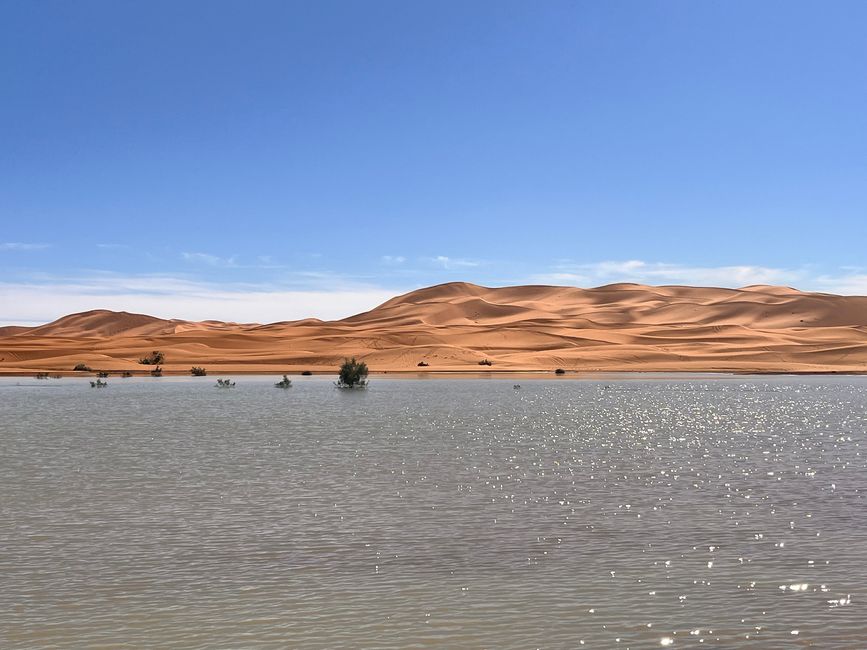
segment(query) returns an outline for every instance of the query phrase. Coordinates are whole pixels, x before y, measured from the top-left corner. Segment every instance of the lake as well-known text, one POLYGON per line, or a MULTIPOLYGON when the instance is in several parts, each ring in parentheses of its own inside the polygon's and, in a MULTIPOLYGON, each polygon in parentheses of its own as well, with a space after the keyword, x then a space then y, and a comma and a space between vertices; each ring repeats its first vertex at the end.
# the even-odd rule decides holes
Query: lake
POLYGON ((291 390, 274 389, 275 377, 237 376, 235 389, 215 389, 215 378, 108 378, 108 388, 92 390, 84 379, 0 378, 0 648, 160 647, 165 648, 434 648, 867 647, 867 503, 867 377, 659 377, 634 375, 584 379, 403 379, 375 376, 365 391, 339 391, 324 377, 294 377, 291 390))

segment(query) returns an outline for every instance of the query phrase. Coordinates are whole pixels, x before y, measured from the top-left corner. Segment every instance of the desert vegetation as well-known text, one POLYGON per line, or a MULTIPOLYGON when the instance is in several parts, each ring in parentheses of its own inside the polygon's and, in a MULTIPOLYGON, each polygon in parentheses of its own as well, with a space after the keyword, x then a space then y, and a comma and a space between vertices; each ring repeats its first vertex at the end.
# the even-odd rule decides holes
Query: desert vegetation
POLYGON ((429 365, 430 364, 424 361, 420 361, 419 363, 418 361, 417 367, 428 367, 429 365))
POLYGON ((139 359, 138 363, 144 365, 159 365, 165 361, 165 356, 162 352, 158 351, 153 351, 151 354, 146 356, 139 359))
POLYGON ((45 380, 49 379, 49 373, 45 372, 40 372, 35 375, 35 378, 41 380, 45 380))
POLYGON ((338 380, 336 386, 343 389, 358 388, 363 388, 367 386, 368 382, 367 378, 368 370, 367 364, 358 360, 354 357, 350 359, 345 359, 339 370, 338 380))
POLYGON ((106 371, 97 371, 97 377, 102 378, 107 378, 109 375, 110 374, 106 371))
POLYGON ((193 366, 190 370, 191 376, 206 376, 207 374, 206 369, 203 367, 193 366))
POLYGON ((101 388, 105 387, 109 384, 108 383, 101 380, 102 379, 98 379, 95 381, 90 381, 90 386, 93 388, 101 388))
POLYGON ((162 368, 161 366, 157 366, 152 370, 150 372, 151 376, 157 377, 161 377, 162 375, 162 368))
POLYGON ((235 382, 229 379, 216 379, 217 383, 216 383, 215 387, 222 388, 231 388, 235 387, 235 382))
POLYGON ((312 371, 306 370, 305 370, 301 372, 302 377, 303 376, 311 376, 313 375, 312 371))
POLYGON ((121 374, 121 377, 124 378, 128 378, 133 376, 131 372, 127 371, 123 371, 121 374))
POLYGON ((90 372, 92 369, 84 363, 79 363, 74 366, 73 371, 77 371, 90 372))
POLYGON ((488 359, 486 358, 478 362, 478 365, 488 366, 492 366, 494 364, 488 359))
POLYGON ((566 371, 562 368, 558 368, 553 372, 558 375, 562 375, 566 373, 566 371))
POLYGON ((292 386, 292 382, 285 373, 280 382, 275 383, 275 387, 283 389, 287 389, 292 386))

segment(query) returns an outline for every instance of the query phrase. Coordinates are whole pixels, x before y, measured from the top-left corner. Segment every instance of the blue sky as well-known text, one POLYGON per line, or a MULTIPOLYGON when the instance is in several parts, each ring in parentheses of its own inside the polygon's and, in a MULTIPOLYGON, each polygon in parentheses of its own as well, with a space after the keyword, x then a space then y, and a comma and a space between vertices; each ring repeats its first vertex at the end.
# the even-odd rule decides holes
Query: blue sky
POLYGON ((69 312, 101 307, 145 312, 168 317, 271 321, 309 316, 338 317, 371 307, 396 293, 439 282, 463 280, 490 285, 544 283, 592 286, 618 281, 733 286, 770 282, 814 290, 867 294, 867 39, 865 2, 388 2, 0 1, 0 322, 41 323, 69 312))

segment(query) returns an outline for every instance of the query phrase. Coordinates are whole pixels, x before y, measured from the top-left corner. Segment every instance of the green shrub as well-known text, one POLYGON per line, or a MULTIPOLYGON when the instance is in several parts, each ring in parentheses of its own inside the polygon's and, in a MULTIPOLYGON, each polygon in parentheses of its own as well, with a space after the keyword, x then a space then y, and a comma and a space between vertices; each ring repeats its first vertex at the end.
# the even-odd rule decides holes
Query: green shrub
POLYGON ((339 376, 336 385, 340 388, 363 388, 367 386, 367 382, 368 369, 366 363, 357 361, 354 356, 352 359, 345 359, 339 370, 339 376))
POLYGON ((275 383, 275 387, 283 389, 287 389, 292 386, 292 382, 285 373, 282 379, 280 382, 275 383))
POLYGON ((164 354, 159 351, 154 351, 149 355, 139 359, 138 363, 145 365, 158 365, 164 362, 165 358, 164 354))
POLYGON ((206 376, 206 369, 202 367, 197 367, 195 366, 191 368, 190 372, 192 376, 206 376))
POLYGON ((221 388, 231 388, 235 387, 235 382, 228 379, 217 379, 216 387, 221 388))

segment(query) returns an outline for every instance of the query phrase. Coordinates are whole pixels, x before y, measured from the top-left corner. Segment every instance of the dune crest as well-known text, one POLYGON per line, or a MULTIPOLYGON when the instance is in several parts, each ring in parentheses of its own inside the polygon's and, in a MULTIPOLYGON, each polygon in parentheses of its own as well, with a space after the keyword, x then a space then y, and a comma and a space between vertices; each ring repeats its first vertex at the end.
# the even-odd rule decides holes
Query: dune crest
POLYGON ((802 292, 788 287, 756 285, 736 289, 618 283, 590 289, 561 286, 534 285, 493 288, 459 282, 428 287, 397 296, 369 311, 339 321, 301 320, 260 325, 213 321, 194 322, 103 310, 69 315, 41 327, 0 327, 0 372, 69 371, 78 361, 105 370, 143 370, 136 359, 155 348, 166 353, 165 371, 182 372, 197 364, 229 372, 266 372, 333 369, 345 355, 361 356, 374 371, 415 370, 420 362, 429 364, 424 370, 479 371, 479 360, 490 359, 494 370, 649 371, 824 372, 867 372, 867 297, 802 292))

